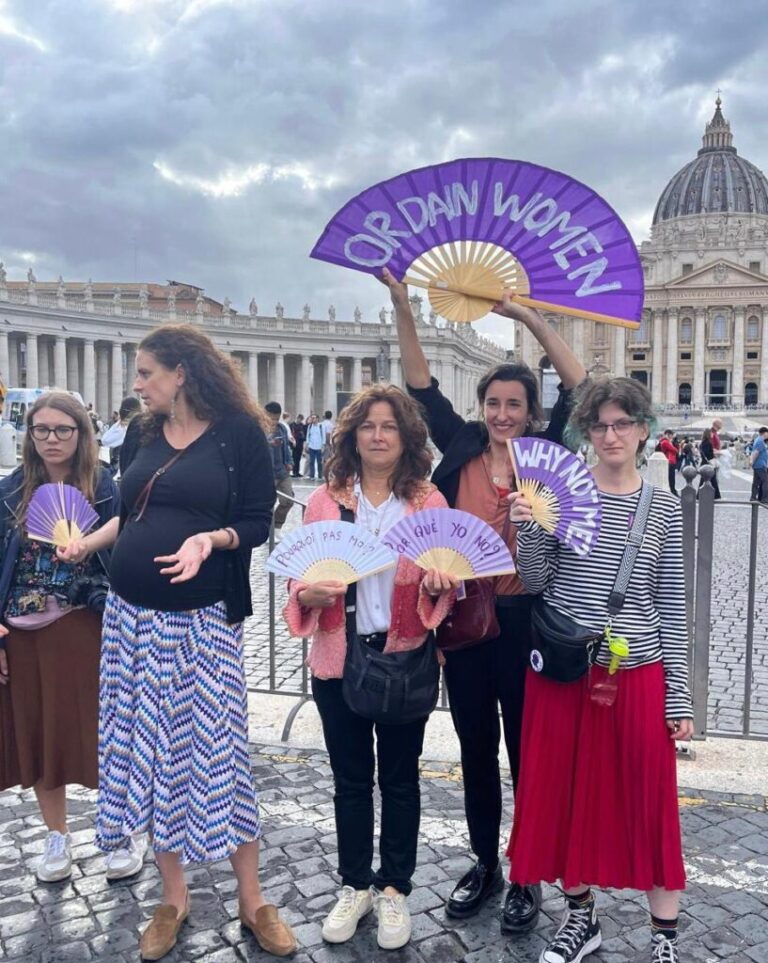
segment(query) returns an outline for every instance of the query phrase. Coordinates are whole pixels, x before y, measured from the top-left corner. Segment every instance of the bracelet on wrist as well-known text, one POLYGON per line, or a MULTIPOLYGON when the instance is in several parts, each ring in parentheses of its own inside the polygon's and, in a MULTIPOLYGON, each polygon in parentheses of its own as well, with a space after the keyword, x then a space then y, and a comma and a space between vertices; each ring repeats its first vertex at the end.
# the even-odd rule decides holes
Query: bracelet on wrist
POLYGON ((228 540, 224 548, 227 549, 231 548, 233 546, 235 539, 235 531, 230 527, 226 527, 221 530, 228 536, 228 540))

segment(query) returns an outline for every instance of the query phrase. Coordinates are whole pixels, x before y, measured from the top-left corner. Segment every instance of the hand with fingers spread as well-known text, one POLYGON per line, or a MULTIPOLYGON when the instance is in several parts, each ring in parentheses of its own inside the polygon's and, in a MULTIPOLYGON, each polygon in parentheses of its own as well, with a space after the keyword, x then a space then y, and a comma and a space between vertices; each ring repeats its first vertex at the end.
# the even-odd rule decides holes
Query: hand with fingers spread
POLYGON ((457 588, 460 580, 457 576, 434 569, 429 569, 426 574, 423 580, 423 584, 426 591, 430 596, 437 597, 443 593, 457 588))
POLYGON ((197 575, 203 563, 210 555, 213 549, 213 538, 210 533, 204 532, 192 536, 186 539, 175 554, 155 557, 154 562, 168 566, 160 569, 160 574, 172 576, 170 580, 171 584, 188 581, 197 575))
POLYGON ((301 590, 297 596, 299 603, 306 608, 329 608, 333 606, 337 598, 344 595, 347 590, 347 585, 343 582, 336 580, 327 580, 314 583, 301 590))

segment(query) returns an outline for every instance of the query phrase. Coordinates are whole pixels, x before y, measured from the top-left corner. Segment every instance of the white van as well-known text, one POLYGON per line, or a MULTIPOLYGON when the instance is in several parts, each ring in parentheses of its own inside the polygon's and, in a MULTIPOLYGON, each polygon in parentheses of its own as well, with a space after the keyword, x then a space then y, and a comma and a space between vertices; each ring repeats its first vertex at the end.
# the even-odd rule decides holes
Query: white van
MULTIPOLYGON (((53 390, 63 390, 45 386, 40 388, 8 388, 5 397, 2 414, 2 421, 12 424, 18 433, 26 432, 26 414, 30 406, 42 395, 53 390)), ((85 408, 85 404, 80 393, 73 391, 66 392, 74 398, 85 408)))

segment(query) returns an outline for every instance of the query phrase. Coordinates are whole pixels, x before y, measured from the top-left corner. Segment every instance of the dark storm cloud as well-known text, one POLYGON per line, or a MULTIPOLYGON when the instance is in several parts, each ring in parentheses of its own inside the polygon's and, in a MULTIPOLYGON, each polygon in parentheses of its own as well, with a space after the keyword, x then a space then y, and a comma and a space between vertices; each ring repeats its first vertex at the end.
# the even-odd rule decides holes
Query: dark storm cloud
MULTIPOLYGON (((766 23, 756 3, 673 5, 663 1, 621 3, 521 2, 396 0, 386 7, 328 0, 321 3, 269 0, 185 3, 178 0, 0 0, 0 217, 0 253, 13 277, 21 277, 32 254, 39 278, 134 280, 134 248, 140 280, 178 277, 202 284, 213 297, 229 296, 242 310, 253 294, 264 311, 280 299, 292 315, 308 300, 319 317, 333 301, 344 318, 358 302, 372 321, 385 298, 371 279, 308 260, 307 253, 330 215, 353 194, 400 171, 462 155, 496 155, 526 159, 567 171, 597 189, 619 210, 639 240, 646 234, 656 199, 672 173, 694 156, 718 86, 741 152, 760 166, 767 132, 762 109, 766 23)), ((505 335, 502 323, 483 323, 505 335)))

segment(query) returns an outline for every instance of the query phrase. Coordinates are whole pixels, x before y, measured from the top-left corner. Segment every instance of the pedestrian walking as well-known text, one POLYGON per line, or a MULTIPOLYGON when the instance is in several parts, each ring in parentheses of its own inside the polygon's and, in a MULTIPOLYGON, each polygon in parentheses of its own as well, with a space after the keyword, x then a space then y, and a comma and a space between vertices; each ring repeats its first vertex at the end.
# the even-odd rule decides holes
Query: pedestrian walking
POLYGON ((676 477, 677 465, 679 454, 678 447, 674 444, 673 439, 674 432, 670 429, 666 429, 659 443, 659 449, 665 456, 668 462, 668 482, 671 493, 677 497, 676 477))
MULTIPOLYGON (((508 439, 533 434, 560 442, 570 407, 572 390, 587 377, 583 366, 556 332, 536 311, 517 305, 507 293, 496 313, 519 320, 535 337, 561 377, 562 386, 545 431, 538 430, 543 419, 536 376, 526 364, 500 364, 483 374, 476 389, 481 419, 467 422, 455 411, 431 374, 417 334, 406 287, 385 270, 384 279, 389 286, 395 311, 400 351, 408 391, 425 409, 431 439, 444 456, 432 477, 450 506, 473 513, 494 527, 514 552, 514 531, 508 523, 508 496, 514 481, 507 446, 508 439)), ((466 815, 475 863, 459 880, 447 900, 446 913, 455 919, 475 915, 490 895, 504 888, 499 853, 502 798, 498 754, 500 735, 499 706, 513 782, 517 785, 525 676, 530 648, 530 616, 532 597, 517 576, 504 576, 495 581, 495 613, 501 630, 498 636, 446 653, 445 675, 453 723, 460 740, 466 815)), ((519 933, 535 925, 541 903, 541 887, 513 884, 506 892, 501 921, 504 932, 519 933)))
MULTIPOLYGON (((62 482, 76 487, 94 506, 103 524, 118 514, 118 492, 108 469, 98 464, 91 420, 85 408, 66 392, 52 392, 42 395, 27 412, 21 465, 0 483, 0 780, 0 791, 16 785, 33 788, 48 834, 35 872, 40 881, 57 882, 72 874, 71 838, 68 832, 66 790, 70 783, 96 789, 98 782, 98 707, 101 618, 108 585, 109 553, 106 549, 76 565, 62 560, 51 545, 29 538, 26 531, 27 508, 36 490, 41 484, 62 482)), ((106 864, 107 877, 113 879, 133 875, 142 868, 145 840, 127 841, 121 833, 106 864)))
POLYGON ((141 957, 156 961, 170 951, 190 910, 190 896, 184 875, 184 864, 229 858, 237 878, 240 919, 265 951, 280 956, 294 952, 296 940, 274 906, 265 902, 259 880, 260 814, 248 757, 246 692, 243 663, 243 619, 252 613, 249 574, 252 548, 267 540, 275 497, 270 450, 260 423, 263 417, 252 399, 236 365, 192 325, 163 325, 153 330, 138 346, 134 389, 141 397, 147 413, 131 422, 123 445, 120 517, 67 549, 75 561, 114 543, 111 564, 112 588, 105 611, 102 647, 97 841, 106 852, 114 849, 124 832, 150 831, 162 883, 162 903, 140 938, 141 957))
POLYGON ((310 479, 322 479, 323 471, 322 457, 326 435, 325 430, 315 414, 311 414, 308 419, 306 433, 307 464, 304 471, 310 479))
POLYGON ((113 476, 118 475, 120 453, 129 422, 136 415, 140 413, 141 405, 138 399, 134 396, 129 396, 121 402, 117 420, 105 431, 100 441, 102 447, 109 449, 110 455, 110 466, 113 476))
POLYGON ((274 528, 276 532, 280 531, 293 505, 294 490, 291 480, 291 472, 293 465, 293 455, 290 443, 288 427, 281 419, 281 405, 275 401, 270 401, 265 406, 270 428, 267 438, 271 452, 274 483, 277 493, 277 505, 274 512, 274 528))
MULTIPOLYGON (((388 950, 404 946, 411 937, 411 922, 407 902, 415 869, 420 816, 419 763, 427 715, 397 724, 374 721, 353 710, 345 701, 342 679, 351 632, 368 648, 392 655, 423 649, 427 635, 449 611, 456 580, 433 570, 427 573, 402 556, 395 567, 357 582, 354 615, 348 622, 344 613, 350 610, 346 584, 340 582, 292 583, 284 615, 292 635, 313 637, 308 663, 312 676, 312 693, 320 715, 334 779, 336 827, 342 888, 321 929, 325 941, 342 944, 354 936, 359 920, 373 908, 378 918, 377 945, 388 950), (374 828, 373 779, 377 761, 381 795, 380 868, 373 872, 374 828)), ((304 522, 339 519, 346 509, 356 523, 381 536, 401 518, 423 508, 446 507, 445 499, 427 479, 431 464, 426 429, 415 402, 395 386, 379 384, 363 390, 342 410, 334 438, 334 451, 327 469, 328 482, 310 496, 304 522)), ((437 668, 435 664, 435 700, 437 695, 437 668)))
POLYGON ((592 886, 646 890, 651 916, 651 963, 677 963, 679 892, 685 885, 677 795, 675 739, 690 739, 693 731, 691 698, 687 680, 687 650, 682 543, 682 518, 677 498, 642 481, 635 463, 654 421, 651 394, 633 378, 596 381, 585 393, 571 415, 570 427, 576 437, 590 439, 599 460, 592 470, 602 496, 602 522, 598 540, 587 558, 577 555, 531 520, 531 505, 520 492, 510 495, 510 518, 517 528, 518 570, 529 592, 542 593, 545 606, 582 632, 592 630, 599 646, 596 664, 588 668, 585 643, 582 674, 573 681, 561 681, 556 652, 539 636, 526 683, 521 772, 510 844, 510 878, 518 884, 561 881, 565 896, 565 912, 561 926, 540 955, 540 963, 578 963, 600 946, 602 939, 592 886), (640 545, 632 566, 626 546, 640 545), (632 570, 628 583, 622 584, 618 571, 632 570), (629 648, 608 648, 611 637, 629 648))
POLYGON ((768 427, 762 426, 758 432, 758 436, 753 445, 750 455, 750 462, 753 472, 753 479, 750 500, 768 503, 768 447, 766 443, 768 439, 768 427))
POLYGON ((711 464, 714 470, 711 482, 715 492, 714 499, 719 500, 722 498, 718 481, 718 472, 717 457, 721 446, 719 440, 716 448, 713 440, 715 436, 714 431, 704 428, 699 446, 700 460, 700 465, 711 464))
POLYGON ((301 470, 301 462, 306 436, 306 427, 303 414, 298 414, 295 421, 289 425, 295 441, 293 452, 292 477, 302 477, 301 470))

